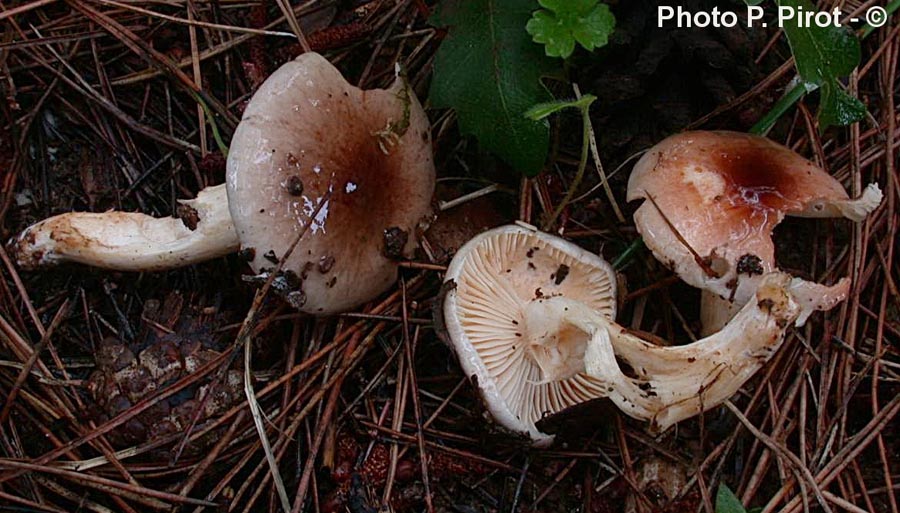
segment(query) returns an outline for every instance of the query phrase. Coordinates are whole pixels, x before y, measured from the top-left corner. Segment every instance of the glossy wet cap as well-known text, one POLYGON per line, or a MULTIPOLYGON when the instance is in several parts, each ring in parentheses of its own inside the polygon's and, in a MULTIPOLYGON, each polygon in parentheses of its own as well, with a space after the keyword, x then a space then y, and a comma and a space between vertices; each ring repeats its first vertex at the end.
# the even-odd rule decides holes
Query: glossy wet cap
POLYGON ((444 281, 452 282, 443 304, 443 318, 449 339, 464 371, 477 385, 489 411, 499 424, 513 431, 526 433, 538 443, 553 439, 538 430, 534 423, 546 415, 556 413, 568 407, 604 396, 601 382, 583 373, 583 356, 587 339, 575 331, 559 334, 558 339, 569 338, 568 343, 550 347, 529 346, 524 337, 529 319, 526 313, 530 303, 549 297, 563 296, 580 302, 604 316, 615 318, 615 273, 603 259, 560 238, 521 225, 507 225, 482 233, 460 248, 449 267, 444 281), (558 375, 560 379, 546 380, 548 371, 558 375))
POLYGON ((787 215, 814 217, 846 217, 858 221, 880 204, 881 194, 876 185, 870 185, 859 199, 851 200, 838 181, 820 168, 791 150, 764 137, 734 132, 694 131, 671 136, 653 147, 636 164, 628 183, 628 200, 646 199, 634 215, 635 223, 645 242, 657 258, 690 284, 743 304, 753 295, 758 277, 775 269, 774 245, 771 236, 773 228, 787 215))
POLYGON ((257 273, 272 269, 307 223, 311 226, 284 266, 286 290, 284 294, 297 309, 314 314, 328 314, 347 310, 374 298, 392 285, 398 276, 395 260, 409 255, 416 245, 418 224, 429 215, 435 179, 429 123, 423 109, 403 79, 398 77, 390 89, 362 90, 350 85, 324 57, 308 52, 278 69, 267 79, 249 102, 232 141, 227 166, 227 185, 230 210, 244 254, 257 273))

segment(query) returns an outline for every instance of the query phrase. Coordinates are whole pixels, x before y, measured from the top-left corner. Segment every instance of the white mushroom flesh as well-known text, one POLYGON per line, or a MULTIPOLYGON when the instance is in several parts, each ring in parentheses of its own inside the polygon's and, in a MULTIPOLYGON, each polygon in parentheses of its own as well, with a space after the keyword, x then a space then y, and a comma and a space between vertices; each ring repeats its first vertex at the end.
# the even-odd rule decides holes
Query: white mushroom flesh
POLYGON ((581 305, 564 298, 550 298, 546 300, 560 317, 560 321, 583 331, 590 339, 584 356, 586 373, 603 383, 607 396, 625 413, 635 418, 651 422, 651 429, 660 432, 680 421, 715 407, 733 395, 778 349, 782 343, 787 329, 800 316, 809 314, 794 294, 795 288, 804 289, 804 282, 783 273, 771 273, 764 276, 755 295, 721 331, 690 344, 679 346, 657 346, 634 335, 608 318, 595 314, 581 305), (626 374, 620 366, 620 361, 628 365, 630 371, 626 374))
POLYGON ((121 212, 92 213, 78 212, 63 214, 49 218, 27 228, 13 241, 12 250, 13 256, 20 267, 30 269, 67 262, 73 262, 122 271, 155 271, 189 265, 235 252, 239 244, 228 208, 225 187, 220 185, 201 190, 196 199, 179 201, 193 211, 189 218, 184 220, 172 217, 156 218, 141 213, 121 212))

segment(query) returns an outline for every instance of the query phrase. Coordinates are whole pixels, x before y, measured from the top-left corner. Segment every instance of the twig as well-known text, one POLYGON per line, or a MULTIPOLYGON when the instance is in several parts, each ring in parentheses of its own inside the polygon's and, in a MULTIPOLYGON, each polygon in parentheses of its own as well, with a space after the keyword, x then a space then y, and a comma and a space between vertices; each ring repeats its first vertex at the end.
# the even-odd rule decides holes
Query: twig
POLYGON ((466 194, 449 201, 441 201, 439 204, 439 211, 445 211, 470 201, 487 195, 496 191, 500 188, 499 184, 492 184, 471 193, 466 194))
MULTIPOLYGON (((608 200, 619 222, 624 224, 625 218, 616 200, 608 181, 608 178, 604 170, 600 156, 594 130, 589 115, 587 115, 588 140, 590 145, 591 154, 599 176, 601 184, 606 194, 608 200)), ((573 88, 577 99, 581 99, 582 95, 577 84, 573 84, 573 88)))
POLYGON ((804 465, 796 455, 786 449, 756 428, 730 400, 726 400, 724 404, 753 435, 773 451, 790 461, 801 474, 814 491, 821 507, 828 513, 833 512, 822 493, 822 491, 809 469, 804 465))
POLYGON ((191 19, 185 19, 167 15, 130 4, 120 2, 113 0, 89 0, 96 2, 136 12, 175 23, 182 24, 194 27, 199 27, 230 32, 267 36, 295 38, 295 34, 285 32, 251 28, 205 22, 191 19))

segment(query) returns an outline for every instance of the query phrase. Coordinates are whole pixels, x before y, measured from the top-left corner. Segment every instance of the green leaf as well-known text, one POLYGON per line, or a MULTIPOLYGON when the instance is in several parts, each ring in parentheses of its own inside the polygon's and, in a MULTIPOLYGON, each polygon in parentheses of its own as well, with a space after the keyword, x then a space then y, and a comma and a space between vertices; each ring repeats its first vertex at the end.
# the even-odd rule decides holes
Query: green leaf
MULTIPOLYGON (((859 65, 861 55, 860 42, 848 27, 822 26, 815 24, 801 26, 799 22, 800 15, 787 20, 782 27, 788 39, 795 61, 796 67, 808 90, 822 88, 818 117, 822 131, 833 124, 844 125, 859 121, 865 114, 865 108, 859 100, 847 94, 841 87, 839 79, 848 75, 859 65)), ((779 6, 792 8, 794 12, 815 12, 816 6, 808 0, 778 0, 779 6)))
POLYGON ((523 29, 531 14, 529 3, 518 0, 444 0, 431 22, 438 26, 447 26, 449 31, 435 57, 433 78, 429 95, 433 107, 456 109, 461 133, 474 135, 483 148, 492 152, 521 173, 532 176, 541 171, 549 149, 549 126, 547 122, 528 119, 523 114, 533 105, 553 99, 539 79, 559 66, 544 56, 541 47, 533 43, 523 29))
POLYGON ((725 484, 720 484, 717 491, 715 509, 715 513, 746 513, 746 511, 739 499, 734 494, 725 484))
POLYGON ((860 100, 848 94, 836 80, 829 80, 822 85, 821 89, 820 106, 818 115, 821 129, 834 125, 844 126, 862 120, 866 114, 866 107, 860 100))
POLYGON ((550 11, 544 10, 537 10, 526 25, 526 31, 532 35, 534 42, 544 44, 546 55, 550 57, 559 57, 566 58, 573 53, 575 46, 575 40, 572 36, 568 28, 558 21, 558 20, 550 11))
MULTIPOLYGON (((822 27, 815 24, 800 26, 796 16, 792 19, 786 20, 783 29, 788 39, 800 75, 803 80, 820 86, 829 79, 847 76, 858 66, 861 54, 859 41, 849 28, 832 26, 822 27)), ((779 6, 792 8, 796 13, 799 9, 815 12, 817 7, 808 0, 778 0, 779 6)))
POLYGON ((615 28, 615 19, 608 6, 595 0, 539 0, 540 5, 545 8, 536 11, 526 25, 527 32, 532 35, 534 41, 545 45, 546 56, 568 58, 574 50, 576 42, 589 51, 607 45, 609 36, 615 28))
POLYGON ((615 27, 615 19, 609 8, 606 4, 598 4, 594 9, 572 28, 572 33, 578 43, 588 51, 605 46, 615 27))
POLYGON ((587 94, 576 100, 558 100, 535 105, 525 112, 526 117, 533 120, 541 120, 546 118, 552 114, 567 108, 575 108, 584 111, 597 99, 594 95, 587 94))

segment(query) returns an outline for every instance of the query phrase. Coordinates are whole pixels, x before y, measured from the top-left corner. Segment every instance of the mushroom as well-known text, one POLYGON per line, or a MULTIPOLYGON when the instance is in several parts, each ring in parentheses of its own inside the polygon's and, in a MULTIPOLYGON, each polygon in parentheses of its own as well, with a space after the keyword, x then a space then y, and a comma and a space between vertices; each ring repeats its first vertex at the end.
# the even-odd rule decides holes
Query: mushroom
POLYGON ((554 297, 565 298, 600 316, 612 318, 616 314, 615 277, 611 267, 602 259, 560 238, 541 232, 530 226, 507 225, 482 233, 461 247, 449 265, 445 279, 450 286, 443 303, 442 315, 450 344, 456 353, 465 373, 475 381, 489 411, 499 424, 515 432, 526 433, 538 444, 549 443, 552 437, 539 431, 534 424, 545 415, 558 412, 570 406, 605 396, 603 383, 585 374, 583 360, 588 336, 579 330, 563 328, 554 332, 552 336, 538 337, 537 332, 544 334, 544 316, 552 321, 552 312, 543 310, 544 299, 554 297))
POLYGON ((585 372, 599 382, 615 405, 631 417, 651 422, 650 431, 662 432, 681 420, 697 415, 720 404, 733 395, 779 349, 788 327, 803 315, 808 315, 809 283, 780 272, 763 274, 755 295, 720 331, 690 344, 678 346, 657 346, 634 335, 611 320, 565 298, 548 298, 543 308, 554 312, 560 326, 569 326, 582 332, 589 338, 584 355, 585 372), (625 374, 618 361, 626 363, 633 374, 625 374))
POLYGON ((283 255, 315 209, 322 205, 302 243, 283 266, 302 279, 302 286, 288 295, 296 308, 315 314, 333 313, 361 304, 387 289, 397 279, 396 259, 409 256, 416 246, 418 224, 430 214, 435 178, 430 139, 430 123, 402 76, 389 89, 363 91, 347 83, 336 68, 318 54, 308 53, 283 66, 265 81, 248 105, 233 138, 227 165, 228 196, 231 213, 242 247, 255 253, 249 265, 258 273, 275 266, 272 255, 283 255))
POLYGON ((661 432, 680 421, 717 406, 734 394, 779 348, 789 327, 819 305, 819 286, 777 271, 761 275, 754 295, 721 331, 690 344, 679 346, 657 346, 634 335, 615 323, 615 276, 609 265, 597 256, 559 238, 522 225, 510 225, 485 232, 463 246, 451 262, 444 281, 448 286, 441 313, 445 330, 464 371, 477 385, 489 411, 498 423, 515 432, 527 433, 536 444, 547 444, 553 439, 534 424, 545 416, 594 399, 607 398, 629 416, 650 422, 652 431, 661 432))
MULTIPOLYGON (((701 314, 705 334, 715 332, 752 297, 763 275, 776 269, 772 231, 786 215, 805 217, 844 217, 858 222, 879 205, 882 195, 876 183, 870 184, 859 198, 851 199, 838 181, 821 169, 789 149, 766 138, 743 133, 696 131, 671 136, 650 149, 635 166, 628 183, 627 200, 646 199, 634 215, 636 227, 655 256, 688 283, 703 290, 701 314)), ((849 289, 849 281, 842 280, 832 286, 819 285, 808 309, 827 310, 845 297, 849 289)))
POLYGON ((314 314, 329 314, 357 306, 386 290, 397 279, 396 259, 409 255, 415 247, 418 224, 429 215, 435 178, 430 139, 430 126, 424 111, 400 74, 390 88, 363 91, 349 84, 323 56, 307 52, 275 71, 261 86, 247 106, 233 138, 228 158, 226 184, 201 190, 196 200, 183 202, 194 211, 196 225, 173 218, 157 219, 141 214, 114 212, 101 214, 67 213, 29 227, 14 241, 13 254, 21 267, 31 268, 68 261, 121 270, 141 271, 174 268, 230 253, 241 247, 255 272, 263 274, 276 267, 294 240, 304 232, 303 240, 284 264, 277 289, 299 310, 314 314))

